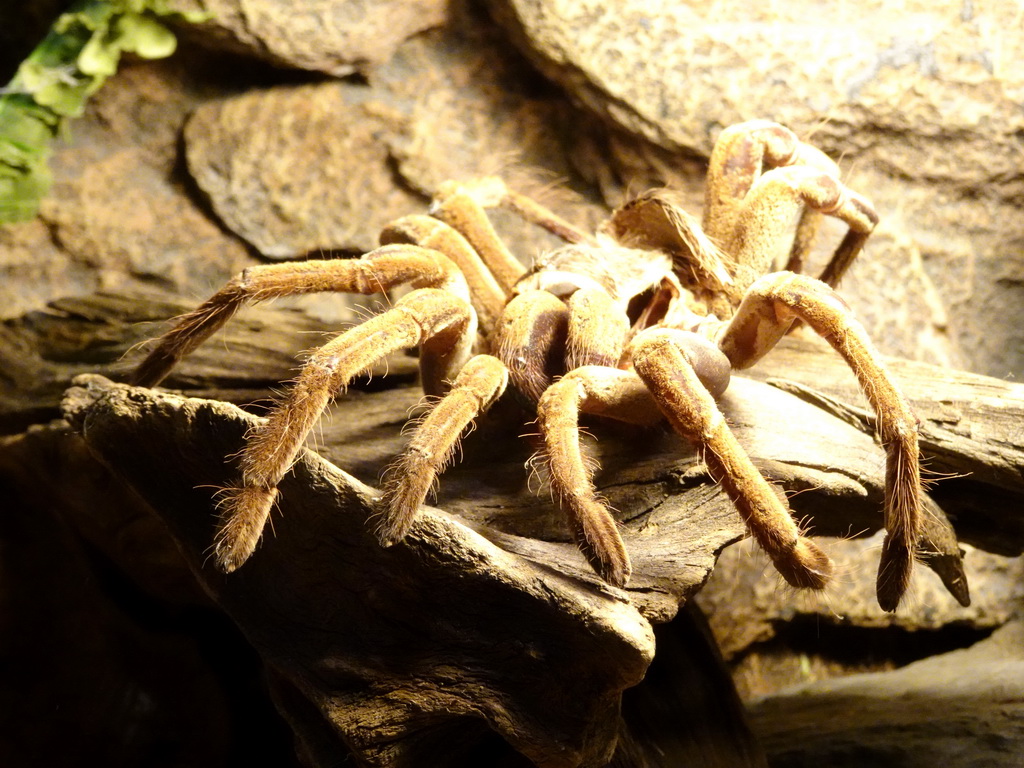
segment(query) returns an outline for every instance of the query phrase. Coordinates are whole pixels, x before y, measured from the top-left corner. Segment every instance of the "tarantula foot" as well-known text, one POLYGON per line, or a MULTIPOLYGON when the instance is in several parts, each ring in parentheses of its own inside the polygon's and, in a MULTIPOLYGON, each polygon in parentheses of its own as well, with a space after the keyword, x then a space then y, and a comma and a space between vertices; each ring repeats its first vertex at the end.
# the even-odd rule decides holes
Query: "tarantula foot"
POLYGON ((373 533, 381 547, 388 548, 404 540, 416 519, 418 512, 426 497, 433 474, 418 472, 412 467, 397 464, 387 472, 382 495, 373 502, 375 507, 373 533))
POLYGON ((827 554, 810 539, 800 536, 795 545, 785 556, 773 559, 776 569, 791 586, 801 589, 823 590, 833 574, 833 565, 827 554))
POLYGON ((912 550, 902 542, 887 534, 883 543, 876 585, 877 598, 881 608, 888 612, 894 612, 909 585, 914 559, 912 550))
POLYGON ((631 575, 631 565, 628 560, 624 563, 600 563, 591 561, 590 565, 606 583, 612 586, 620 588, 624 588, 627 584, 631 575))
POLYGON ((401 542, 407 535, 409 526, 402 526, 395 523, 395 522, 387 512, 381 512, 381 523, 374 530, 374 535, 379 544, 383 548, 389 548, 401 542))
POLYGON ((579 546, 581 550, 591 567, 604 581, 612 586, 623 588, 628 582, 632 572, 632 565, 620 538, 618 545, 614 542, 610 542, 605 546, 593 546, 588 542, 579 546))
POLYGON ((215 564, 223 573, 231 573, 245 563, 253 553, 261 537, 265 524, 278 493, 277 488, 245 487, 224 489, 219 502, 221 509, 221 524, 216 536, 213 549, 215 564))

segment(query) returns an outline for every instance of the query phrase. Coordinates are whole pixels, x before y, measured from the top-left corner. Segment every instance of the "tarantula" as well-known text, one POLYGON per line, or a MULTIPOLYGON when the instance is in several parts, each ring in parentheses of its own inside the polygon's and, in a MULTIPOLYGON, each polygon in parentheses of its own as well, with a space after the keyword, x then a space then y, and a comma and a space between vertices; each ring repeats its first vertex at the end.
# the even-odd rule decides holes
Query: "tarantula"
POLYGON ((282 480, 329 401, 357 374, 392 352, 418 346, 423 389, 438 398, 389 474, 380 497, 379 541, 386 546, 401 540, 469 425, 508 390, 535 412, 554 497, 566 515, 577 544, 595 571, 611 584, 623 586, 631 573, 629 559, 613 517, 597 495, 580 444, 579 415, 593 414, 639 425, 667 422, 695 447, 781 575, 794 586, 821 590, 831 576, 831 560, 797 525, 783 496, 761 475, 734 437, 715 401, 725 390, 732 370, 750 367, 800 321, 825 338, 850 366, 877 415, 877 429, 886 453, 884 521, 887 530, 877 582, 879 604, 894 611, 909 582, 921 516, 917 421, 863 329, 834 287, 878 222, 871 204, 839 181, 837 164, 779 124, 758 120, 724 129, 710 157, 702 225, 685 213, 670 190, 651 190, 617 209, 594 236, 584 232, 495 178, 442 186, 428 214, 407 216, 384 228, 380 247, 358 259, 305 261, 248 268, 167 332, 136 371, 135 384, 152 386, 246 303, 288 295, 330 291, 372 294, 410 283, 413 288, 392 306, 311 352, 293 385, 246 440, 238 486, 224 490, 214 554, 219 567, 230 572, 245 562, 257 545, 282 480), (527 270, 498 238, 484 210, 502 205, 566 242, 527 270), (849 228, 817 279, 800 273, 823 215, 836 217, 849 228))

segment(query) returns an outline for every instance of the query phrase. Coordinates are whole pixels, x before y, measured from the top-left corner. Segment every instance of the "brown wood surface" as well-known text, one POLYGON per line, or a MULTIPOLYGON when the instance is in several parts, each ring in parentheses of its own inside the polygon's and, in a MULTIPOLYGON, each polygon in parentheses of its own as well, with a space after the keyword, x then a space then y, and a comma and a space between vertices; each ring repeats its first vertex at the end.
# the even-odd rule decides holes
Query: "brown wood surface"
MULTIPOLYGON (((78 494, 73 524, 115 560, 126 557, 126 531, 147 530, 153 556, 136 570, 141 580, 181 599, 198 600, 167 574, 176 568, 166 529, 210 598, 234 619, 271 668, 277 702, 308 751, 322 756, 344 750, 371 764, 415 765, 447 743, 447 765, 466 765, 467 756, 505 742, 537 765, 603 765, 620 733, 629 732, 630 706, 620 712, 621 693, 642 680, 654 651, 652 624, 665 624, 704 583, 722 547, 744 535, 740 519, 689 448, 666 430, 638 431, 595 423, 591 449, 602 465, 596 483, 620 515, 635 574, 624 592, 600 583, 570 542, 566 527, 541 484, 524 466, 533 449, 521 414, 510 409, 484 421, 466 441, 462 461, 443 476, 435 508, 424 512, 409 541, 386 551, 377 547, 367 529, 375 478, 403 444, 401 428, 420 399, 413 359, 395 358, 387 378, 375 376, 341 397, 299 466, 282 487, 281 507, 254 558, 227 578, 206 563, 215 518, 214 489, 232 480, 232 457, 253 417, 227 403, 123 386, 98 376, 84 376, 67 394, 63 411, 89 451, 134 491, 111 503, 110 489, 74 485, 98 476, 61 422, 5 440, 3 466, 46 484, 60 467, 64 501, 78 494)), ((879 527, 883 454, 860 407, 851 373, 818 346, 791 339, 751 373, 765 382, 737 376, 720 403, 741 442, 764 472, 790 492, 796 513, 811 516, 816 533, 841 535, 879 527)), ((1000 552, 1020 552, 1021 433, 1012 426, 1024 413, 1024 386, 893 361, 893 369, 922 420, 923 450, 931 468, 967 476, 936 483, 927 545, 938 553, 927 561, 955 591, 959 578, 957 545, 942 510, 954 520, 960 536, 1000 552), (1001 517, 988 510, 993 499, 1004 502, 1001 517)), ((3 422, 8 431, 58 415, 58 397, 74 375, 90 370, 122 378, 136 355, 129 347, 154 333, 153 314, 170 315, 171 304, 97 296, 64 303, 2 327, 3 422)), ((248 310, 228 331, 185 362, 169 383, 189 394, 260 404, 279 380, 287 379, 317 322, 287 309, 248 310)), ((760 765, 760 750, 748 745, 721 764, 760 765)), ((628 734, 615 765, 674 765, 628 755, 628 734)))

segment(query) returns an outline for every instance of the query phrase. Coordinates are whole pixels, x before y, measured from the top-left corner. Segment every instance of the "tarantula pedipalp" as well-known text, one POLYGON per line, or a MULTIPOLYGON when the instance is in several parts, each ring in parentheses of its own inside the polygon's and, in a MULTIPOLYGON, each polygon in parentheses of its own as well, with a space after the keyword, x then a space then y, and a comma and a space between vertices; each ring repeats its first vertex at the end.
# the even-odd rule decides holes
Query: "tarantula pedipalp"
POLYGON ((664 189, 651 191, 618 208, 595 236, 584 233, 495 178, 442 186, 428 215, 405 216, 383 230, 381 247, 357 259, 286 263, 248 268, 167 332, 137 370, 134 383, 151 386, 246 303, 280 296, 327 291, 373 293, 409 283, 414 289, 386 310, 312 351, 296 381, 246 441, 238 486, 224 490, 214 559, 227 572, 239 567, 256 548, 277 493, 277 488, 324 409, 354 376, 393 351, 419 346, 423 388, 439 397, 388 474, 380 500, 380 541, 387 546, 402 538, 470 423, 508 390, 536 412, 554 497, 567 516, 576 542, 594 569, 611 584, 624 585, 630 574, 629 559, 613 517, 596 495, 580 445, 579 416, 585 413, 645 426, 666 418, 677 432, 692 442, 780 573, 793 586, 821 589, 830 578, 831 561, 797 526, 783 497, 758 471, 732 434, 715 400, 727 387, 731 370, 751 366, 799 320, 822 335, 849 364, 873 407, 886 456, 885 537, 877 585, 879 604, 894 611, 908 585, 920 523, 920 488, 916 419, 884 368, 866 333, 833 288, 878 222, 870 203, 840 183, 836 164, 781 125, 758 120, 724 130, 710 159, 703 224, 699 227, 664 189), (493 231, 485 210, 502 205, 567 241, 527 271, 493 231), (800 273, 822 215, 835 216, 849 227, 818 280, 800 273))

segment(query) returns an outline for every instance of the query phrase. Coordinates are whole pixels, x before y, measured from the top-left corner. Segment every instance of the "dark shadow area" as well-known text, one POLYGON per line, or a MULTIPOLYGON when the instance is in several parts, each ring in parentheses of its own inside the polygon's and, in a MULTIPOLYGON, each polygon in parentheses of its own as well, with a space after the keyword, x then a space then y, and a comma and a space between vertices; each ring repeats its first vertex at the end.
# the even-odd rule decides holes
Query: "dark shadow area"
POLYGON ((950 623, 938 629, 909 631, 898 627, 871 628, 821 622, 810 616, 798 616, 786 622, 777 623, 775 629, 776 635, 771 641, 751 646, 746 653, 755 652, 761 655, 770 655, 776 652, 789 656, 800 655, 814 656, 852 669, 862 667, 866 669, 900 667, 925 658, 968 647, 989 636, 994 628, 980 628, 962 624, 950 623))

